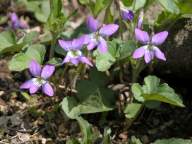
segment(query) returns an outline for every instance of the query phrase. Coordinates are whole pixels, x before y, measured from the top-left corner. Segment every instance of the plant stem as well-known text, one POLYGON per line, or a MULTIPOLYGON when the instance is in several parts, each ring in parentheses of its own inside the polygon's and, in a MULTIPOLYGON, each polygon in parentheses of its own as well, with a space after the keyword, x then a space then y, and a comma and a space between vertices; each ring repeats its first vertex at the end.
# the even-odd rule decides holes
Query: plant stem
POLYGON ((145 65, 144 65, 142 60, 138 60, 140 61, 137 61, 136 65, 133 65, 132 63, 132 83, 138 82, 137 81, 140 73, 145 67, 145 65))
POLYGON ((119 0, 116 0, 115 3, 117 7, 119 14, 119 28, 121 39, 122 41, 123 39, 123 23, 121 15, 121 10, 119 2, 119 0))
POLYGON ((57 35, 54 33, 52 33, 53 39, 51 42, 51 46, 49 56, 49 60, 54 57, 55 47, 57 39, 57 35))
POLYGON ((84 65, 83 64, 79 64, 77 68, 77 70, 71 84, 71 86, 74 90, 76 87, 76 83, 78 78, 82 71, 84 67, 84 65))

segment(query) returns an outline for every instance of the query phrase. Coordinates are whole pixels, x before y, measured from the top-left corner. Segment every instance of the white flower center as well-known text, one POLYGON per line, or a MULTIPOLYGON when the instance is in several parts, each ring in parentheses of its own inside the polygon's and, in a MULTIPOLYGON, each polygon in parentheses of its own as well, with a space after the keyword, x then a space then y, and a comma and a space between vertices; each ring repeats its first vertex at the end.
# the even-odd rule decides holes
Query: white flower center
POLYGON ((72 58, 76 58, 82 55, 82 52, 79 50, 70 50, 67 54, 68 56, 72 58))
POLYGON ((47 81, 41 78, 33 78, 32 80, 33 84, 34 84, 39 87, 45 84, 47 81))

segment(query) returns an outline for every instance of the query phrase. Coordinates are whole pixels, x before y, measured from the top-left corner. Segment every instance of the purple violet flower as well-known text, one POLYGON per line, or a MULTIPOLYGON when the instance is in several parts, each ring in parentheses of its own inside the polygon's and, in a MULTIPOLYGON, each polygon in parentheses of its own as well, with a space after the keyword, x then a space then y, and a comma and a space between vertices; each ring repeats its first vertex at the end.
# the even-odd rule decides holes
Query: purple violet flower
POLYGON ((100 52, 103 53, 107 52, 108 47, 107 44, 106 39, 105 41, 104 37, 110 36, 116 32, 118 30, 119 26, 116 24, 110 24, 104 25, 104 24, 102 25, 95 19, 91 16, 89 16, 87 20, 87 26, 88 28, 92 33, 88 35, 88 44, 87 46, 88 50, 91 50, 95 48, 96 46, 100 52))
POLYGON ((26 21, 22 19, 19 19, 16 13, 14 12, 12 13, 9 14, 9 15, 11 22, 11 27, 14 29, 19 29, 17 28, 25 29, 29 28, 29 27, 26 21))
POLYGON ((138 29, 142 29, 143 20, 144 16, 144 12, 142 10, 141 12, 138 19, 137 27, 138 29))
POLYGON ((87 64, 91 66, 93 66, 89 59, 82 54, 81 50, 83 46, 86 42, 87 36, 85 35, 83 36, 79 37, 81 38, 74 39, 70 41, 60 40, 58 40, 60 46, 66 51, 67 51, 67 54, 63 61, 63 63, 67 63, 70 62, 75 65, 77 65, 81 62, 82 63, 87 64))
POLYGON ((54 94, 53 88, 52 87, 48 81, 47 80, 48 78, 52 76, 55 70, 55 66, 51 65, 45 65, 42 69, 40 65, 41 64, 39 64, 34 60, 32 60, 29 65, 29 70, 32 75, 34 78, 31 79, 23 83, 20 87, 20 89, 29 89, 30 94, 34 94, 35 93, 42 87, 42 89, 43 93, 49 96, 53 96, 54 94))
POLYGON ((126 9, 121 9, 121 15, 123 19, 123 20, 127 21, 129 21, 127 20, 132 21, 134 17, 134 15, 133 11, 126 9))
POLYGON ((149 63, 155 57, 161 60, 166 61, 166 59, 164 53, 157 47, 155 46, 161 45, 166 39, 168 35, 168 32, 166 31, 160 32, 154 35, 150 38, 148 33, 139 29, 136 28, 135 30, 135 34, 136 40, 137 40, 143 44, 145 44, 145 45, 135 50, 133 54, 133 58, 136 59, 140 58, 144 56, 144 59, 146 63, 149 63))

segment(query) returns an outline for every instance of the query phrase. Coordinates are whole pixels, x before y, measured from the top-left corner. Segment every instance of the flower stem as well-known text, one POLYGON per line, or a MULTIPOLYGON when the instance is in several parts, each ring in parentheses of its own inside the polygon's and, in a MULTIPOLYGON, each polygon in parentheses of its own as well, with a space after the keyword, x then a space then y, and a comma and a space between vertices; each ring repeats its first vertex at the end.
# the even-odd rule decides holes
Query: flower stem
POLYGON ((51 46, 49 54, 49 60, 54 57, 55 47, 57 40, 57 35, 54 33, 52 33, 53 38, 51 42, 51 46))
POLYGON ((115 3, 117 7, 119 14, 119 28, 121 39, 122 41, 123 39, 123 21, 121 15, 121 10, 119 0, 116 0, 115 3))

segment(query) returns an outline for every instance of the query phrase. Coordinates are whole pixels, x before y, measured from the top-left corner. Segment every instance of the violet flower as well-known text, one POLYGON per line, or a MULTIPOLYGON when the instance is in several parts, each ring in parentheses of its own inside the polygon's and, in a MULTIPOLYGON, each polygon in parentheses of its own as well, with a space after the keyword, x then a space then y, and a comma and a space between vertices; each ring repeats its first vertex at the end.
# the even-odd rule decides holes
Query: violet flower
POLYGON ((134 17, 134 15, 133 11, 123 8, 122 10, 121 8, 121 15, 123 19, 123 20, 127 21, 129 21, 127 20, 132 21, 134 17))
POLYGON ((83 48, 83 44, 84 45, 87 38, 87 36, 85 35, 83 36, 79 37, 81 38, 74 39, 70 41, 60 40, 58 40, 60 46, 66 51, 67 51, 67 54, 63 61, 63 63, 67 63, 70 62, 75 65, 77 65, 81 62, 82 63, 87 64, 91 66, 93 66, 89 59, 83 55, 83 52, 82 54, 81 49, 83 48))
POLYGON ((168 35, 168 32, 166 31, 160 32, 154 35, 150 38, 148 33, 139 29, 136 28, 135 31, 135 35, 137 40, 143 44, 145 44, 145 45, 135 50, 133 54, 133 58, 137 59, 140 58, 144 56, 144 59, 146 63, 149 63, 155 57, 161 60, 166 61, 166 59, 164 53, 157 47, 155 46, 161 45, 166 39, 168 35))
POLYGON ((40 65, 40 63, 39 65, 36 61, 32 60, 29 65, 29 70, 32 75, 34 78, 31 79, 27 81, 20 86, 20 89, 29 89, 30 94, 34 94, 35 93, 41 88, 42 88, 43 93, 49 96, 53 96, 54 94, 53 88, 52 87, 48 81, 47 80, 48 78, 52 76, 55 70, 55 66, 51 65, 45 65, 42 69, 40 65))
POLYGON ((92 33, 88 35, 89 39, 87 47, 89 51, 90 50, 91 50, 95 48, 96 47, 98 48, 99 52, 103 53, 107 52, 108 47, 107 44, 106 39, 105 41, 104 37, 110 36, 116 32, 118 30, 119 26, 117 24, 113 24, 101 25, 100 22, 95 19, 91 16, 89 16, 87 20, 87 26, 88 28, 92 33))
POLYGON ((25 29, 29 28, 29 27, 26 21, 18 18, 17 14, 14 12, 12 13, 9 14, 9 15, 11 22, 11 27, 14 29, 19 29, 17 28, 25 29))
POLYGON ((142 29, 142 27, 144 16, 144 12, 142 10, 141 12, 138 19, 137 27, 138 29, 142 29))

